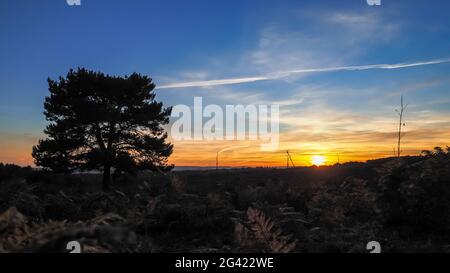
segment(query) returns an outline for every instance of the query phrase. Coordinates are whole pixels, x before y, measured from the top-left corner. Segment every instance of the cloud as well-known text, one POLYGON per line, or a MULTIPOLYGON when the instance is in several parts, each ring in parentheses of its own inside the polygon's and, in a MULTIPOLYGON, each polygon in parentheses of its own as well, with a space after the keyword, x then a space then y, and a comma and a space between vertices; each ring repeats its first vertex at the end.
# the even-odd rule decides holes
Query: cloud
POLYGON ((247 77, 243 78, 233 78, 229 79, 213 80, 197 81, 189 82, 175 83, 158 86, 157 89, 177 88, 192 87, 205 87, 221 85, 225 85, 243 83, 259 81, 269 79, 266 77, 247 77))
POLYGON ((236 52, 235 59, 228 60, 220 66, 219 71, 215 65, 209 65, 198 75, 199 71, 189 72, 178 75, 178 80, 172 79, 167 79, 157 88, 164 89, 196 87, 211 87, 225 85, 230 85, 280 79, 289 82, 309 73, 333 71, 337 68, 344 70, 349 68, 343 66, 351 61, 355 63, 355 58, 368 50, 372 44, 383 44, 393 38, 397 37, 401 25, 398 20, 372 13, 340 12, 333 11, 319 12, 313 10, 308 12, 296 13, 287 20, 270 20, 259 32, 258 38, 252 46, 242 52, 236 52), (301 29, 292 27, 292 25, 306 25, 308 28, 301 29), (239 75, 233 78, 227 78, 223 73, 230 75, 239 75), (311 67, 316 69, 302 69, 311 67))
POLYGON ((422 149, 429 149, 437 145, 446 146, 450 135, 450 119, 446 110, 441 104, 449 99, 446 92, 445 79, 440 79, 439 73, 430 79, 427 74, 408 77, 391 73, 384 73, 377 79, 350 81, 346 78, 305 78, 313 73, 328 73, 347 71, 356 77, 360 75, 350 71, 377 70, 388 71, 449 63, 450 58, 420 59, 399 63, 393 60, 374 61, 368 64, 362 63, 382 50, 390 50, 390 46, 402 45, 408 34, 408 21, 394 11, 389 13, 371 12, 352 12, 334 10, 308 10, 296 11, 293 17, 286 13, 282 15, 290 18, 267 18, 263 27, 255 32, 254 40, 246 41, 247 48, 241 48, 237 51, 228 52, 221 62, 205 65, 202 70, 179 73, 171 79, 163 79, 159 94, 174 95, 163 90, 176 92, 178 88, 196 87, 187 92, 178 93, 177 98, 184 97, 191 102, 193 95, 202 95, 206 101, 218 104, 280 104, 280 144, 278 152, 260 152, 259 142, 246 140, 242 141, 176 142, 176 149, 171 159, 178 164, 214 165, 217 151, 231 147, 247 146, 223 153, 220 157, 220 165, 273 166, 285 164, 285 150, 291 150, 297 165, 310 165, 310 158, 304 154, 326 154, 330 164, 337 160, 334 154, 339 153, 341 161, 364 160, 394 155, 393 150, 397 142, 397 114, 393 111, 397 104, 397 95, 407 94, 406 99, 410 106, 406 119, 405 135, 402 148, 404 154, 419 154, 422 149), (424 94, 416 91, 434 92, 425 98, 424 94), (244 83, 263 83, 262 85, 244 83), (438 101, 430 101, 433 97, 438 101))
POLYGON ((246 148, 250 146, 248 145, 242 145, 238 146, 232 146, 224 148, 217 152, 220 153, 232 150, 246 148))
POLYGON ((385 69, 389 70, 431 65, 435 65, 450 62, 450 58, 439 59, 419 62, 390 64, 377 64, 353 66, 339 66, 333 67, 311 68, 291 70, 276 72, 263 76, 245 77, 214 80, 208 80, 187 82, 171 83, 157 87, 157 89, 183 88, 190 87, 209 87, 213 86, 237 84, 270 80, 275 80, 291 76, 296 74, 313 73, 335 72, 342 71, 357 71, 377 69, 385 69))

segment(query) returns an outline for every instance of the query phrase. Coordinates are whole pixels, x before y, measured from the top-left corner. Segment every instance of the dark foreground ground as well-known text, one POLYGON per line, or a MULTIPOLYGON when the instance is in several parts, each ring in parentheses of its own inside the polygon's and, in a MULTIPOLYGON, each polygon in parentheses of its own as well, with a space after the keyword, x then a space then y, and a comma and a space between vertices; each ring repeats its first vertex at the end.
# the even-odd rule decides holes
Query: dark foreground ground
POLYGON ((116 178, 113 191, 106 194, 100 191, 101 178, 97 175, 67 175, 45 174, 26 169, 2 166, 0 180, 0 252, 65 252, 67 242, 74 240, 81 242, 84 252, 331 252, 368 252, 365 245, 370 241, 379 241, 383 252, 450 252, 450 155, 445 153, 423 157, 409 157, 371 161, 367 163, 350 163, 336 166, 289 169, 254 169, 174 172, 165 176, 148 174, 116 178))

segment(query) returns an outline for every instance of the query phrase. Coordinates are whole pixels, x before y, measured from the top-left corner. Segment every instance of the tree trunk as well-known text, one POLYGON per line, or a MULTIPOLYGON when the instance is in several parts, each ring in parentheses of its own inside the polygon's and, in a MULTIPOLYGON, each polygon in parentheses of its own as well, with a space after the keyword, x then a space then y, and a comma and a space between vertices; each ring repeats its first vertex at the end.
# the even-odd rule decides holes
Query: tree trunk
POLYGON ((111 172, 111 168, 109 163, 108 163, 104 165, 103 175, 102 188, 103 191, 106 192, 110 190, 111 172))

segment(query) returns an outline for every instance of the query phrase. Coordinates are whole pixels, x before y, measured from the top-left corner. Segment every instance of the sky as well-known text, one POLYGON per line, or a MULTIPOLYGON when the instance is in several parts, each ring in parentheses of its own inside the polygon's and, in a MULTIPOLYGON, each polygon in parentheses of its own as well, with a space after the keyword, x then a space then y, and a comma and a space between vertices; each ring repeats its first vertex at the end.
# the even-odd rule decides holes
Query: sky
POLYGON ((193 106, 194 97, 202 97, 204 104, 230 105, 243 104, 278 104, 280 108, 280 137, 279 150, 262 152, 258 141, 180 141, 171 139, 175 146, 170 162, 180 166, 213 166, 219 151, 221 166, 284 166, 286 162, 285 151, 289 149, 296 164, 310 165, 314 156, 323 156, 327 164, 350 161, 361 161, 393 155, 396 145, 397 113, 402 93, 407 104, 402 150, 403 154, 418 155, 421 150, 450 144, 450 32, 449 1, 382 0, 381 6, 369 6, 365 0, 315 1, 199 1, 81 0, 81 6, 69 6, 65 0, 0 0, 0 162, 33 165, 31 149, 43 135, 43 130, 47 123, 43 114, 43 100, 49 93, 46 79, 65 75, 70 68, 82 67, 115 75, 128 75, 135 72, 151 76, 156 85, 156 98, 168 106, 183 104, 193 106))

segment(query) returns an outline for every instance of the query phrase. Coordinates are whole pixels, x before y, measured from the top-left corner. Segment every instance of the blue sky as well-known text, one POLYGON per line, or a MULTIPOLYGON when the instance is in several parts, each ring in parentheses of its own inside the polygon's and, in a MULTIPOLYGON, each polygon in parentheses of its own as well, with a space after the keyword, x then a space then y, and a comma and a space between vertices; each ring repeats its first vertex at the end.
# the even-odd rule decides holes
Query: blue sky
MULTIPOLYGON (((157 1, 83 0, 81 6, 68 6, 65 0, 2 0, 0 11, 0 152, 0 161, 16 162, 22 164, 30 163, 31 146, 37 142, 46 123, 42 113, 44 97, 48 94, 46 79, 65 75, 70 68, 83 67, 121 76, 135 72, 150 75, 158 86, 180 83, 262 76, 290 70, 383 64, 412 63, 450 58, 450 3, 446 1, 383 0, 380 7, 368 6, 365 0, 321 1, 157 1)), ((281 103, 282 148, 320 153, 339 151, 353 159, 388 155, 395 141, 391 139, 395 130, 395 111, 401 93, 410 106, 407 118, 410 139, 405 138, 405 152, 414 154, 422 149, 450 143, 450 89, 450 63, 387 70, 343 71, 292 74, 283 78, 238 84, 157 89, 157 98, 168 105, 183 104, 191 105, 194 96, 203 96, 205 102, 218 104, 281 103)), ((178 164, 208 164, 209 159, 201 160, 186 157, 185 153, 199 148, 192 143, 179 143, 173 158, 178 164)), ((276 161, 273 156, 259 155, 252 157, 254 151, 250 149, 237 157, 230 156, 229 163, 249 162, 256 166, 256 158, 268 166, 276 161)), ((202 150, 207 154, 218 147, 218 143, 201 144, 202 150)))

